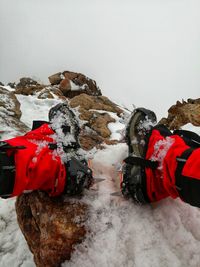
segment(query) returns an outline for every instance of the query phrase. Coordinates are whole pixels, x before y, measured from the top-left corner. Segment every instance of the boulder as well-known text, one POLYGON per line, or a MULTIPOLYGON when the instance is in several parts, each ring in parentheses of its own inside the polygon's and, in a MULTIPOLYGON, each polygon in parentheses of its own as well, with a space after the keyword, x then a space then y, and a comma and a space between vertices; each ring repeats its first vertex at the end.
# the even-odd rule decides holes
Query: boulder
POLYGON ((3 116, 5 118, 9 116, 15 117, 18 119, 20 119, 21 115, 20 104, 15 95, 13 92, 7 90, 7 89, 0 87, 0 98, 1 116, 3 116))
POLYGON ((63 79, 60 83, 59 88, 64 95, 66 95, 69 90, 71 90, 71 86, 70 81, 68 78, 63 79))
POLYGON ((118 114, 116 115, 120 115, 123 111, 114 103, 104 96, 91 96, 86 94, 82 94, 78 96, 77 96, 72 99, 71 98, 70 105, 73 108, 80 106, 79 107, 84 109, 85 110, 92 110, 90 109, 96 110, 100 110, 112 112, 118 114))
POLYGON ((11 83, 13 82, 8 82, 10 83, 6 84, 12 88, 15 88, 16 87, 16 83, 15 82, 11 83))
POLYGON ((96 96, 101 95, 101 91, 97 86, 95 81, 91 79, 80 73, 77 73, 68 71, 61 72, 59 72, 48 77, 51 84, 52 85, 59 85, 59 89, 61 90, 65 97, 70 98, 74 98, 72 97, 82 94, 80 93, 85 93, 89 95, 93 95, 96 96))
POLYGON ((65 71, 62 73, 65 78, 70 80, 75 86, 74 85, 71 89, 71 91, 80 91, 79 94, 81 93, 85 93, 89 95, 93 95, 95 96, 102 95, 101 91, 97 86, 96 82, 95 81, 80 73, 78 73, 67 71, 65 71))
POLYGON ((197 100, 192 99, 188 99, 188 101, 184 101, 184 99, 181 103, 179 100, 176 104, 169 108, 168 113, 168 117, 166 118, 162 118, 160 122, 158 123, 166 125, 169 129, 173 130, 175 129, 179 129, 184 125, 188 123, 190 123, 194 125, 195 126, 200 126, 200 99, 195 99, 197 100))
POLYGON ((44 85, 35 85, 33 86, 29 85, 31 86, 19 87, 16 86, 15 90, 15 94, 30 95, 34 95, 39 92, 44 88, 44 85))
POLYGON ((104 113, 99 114, 98 112, 94 112, 91 119, 90 118, 89 122, 91 129, 95 130, 101 137, 105 138, 109 138, 111 134, 111 132, 108 127, 108 124, 112 122, 116 122, 114 121, 116 120, 109 115, 110 114, 104 113))
POLYGON ((24 133, 28 131, 29 129, 25 124, 20 121, 21 115, 20 104, 15 95, 14 92, 9 91, 4 88, 0 87, 0 122, 1 128, 4 132, 5 127, 7 132, 8 131, 12 131, 12 132, 16 131, 16 134, 20 132, 20 133, 24 133))
POLYGON ((50 90, 46 88, 42 90, 41 90, 38 96, 38 99, 53 99, 54 97, 50 90))
MULTIPOLYGON (((103 96, 90 96, 86 94, 82 94, 80 95, 75 97, 71 99, 69 103, 70 107, 74 108, 78 108, 79 114, 80 112, 79 118, 84 121, 86 121, 86 126, 93 130, 98 137, 94 137, 98 139, 97 145, 100 142, 104 142, 109 141, 110 136, 111 132, 108 127, 108 123, 115 122, 115 119, 107 112, 112 112, 119 116, 122 112, 122 110, 121 109, 117 107, 117 105, 110 101, 107 97, 103 96)), ((94 143, 92 139, 90 143, 94 143)))
POLYGON ((15 94, 30 95, 34 95, 42 90, 45 86, 45 85, 40 84, 36 81, 30 78, 29 78, 23 77, 25 78, 21 78, 19 83, 15 85, 15 94))
POLYGON ((38 98, 41 99, 51 99, 55 98, 55 94, 58 98, 65 100, 66 100, 66 96, 65 98, 63 94, 56 86, 48 86, 42 89, 42 90, 38 92, 38 98))
POLYGON ((51 85, 58 85, 61 81, 62 80, 61 76, 61 72, 59 72, 57 73, 52 75, 48 77, 49 80, 51 85))
POLYGON ((36 86, 40 84, 36 81, 28 77, 22 77, 24 78, 20 78, 20 82, 16 85, 16 89, 17 88, 25 87, 36 86))
POLYGON ((86 234, 86 229, 84 225, 87 219, 87 211, 88 207, 78 199, 57 197, 50 198, 45 192, 35 191, 28 194, 24 194, 18 197, 16 203, 16 208, 18 223, 24 235, 30 249, 34 256, 34 260, 37 267, 60 267, 63 262, 70 259, 72 251, 74 250, 76 244, 80 243, 84 238, 86 234))
POLYGON ((118 141, 114 140, 110 140, 106 138, 104 138, 97 134, 96 133, 90 134, 86 131, 83 131, 80 135, 79 139, 81 146, 84 150, 90 150, 95 147, 98 149, 103 149, 105 147, 104 144, 111 145, 117 144, 118 141))

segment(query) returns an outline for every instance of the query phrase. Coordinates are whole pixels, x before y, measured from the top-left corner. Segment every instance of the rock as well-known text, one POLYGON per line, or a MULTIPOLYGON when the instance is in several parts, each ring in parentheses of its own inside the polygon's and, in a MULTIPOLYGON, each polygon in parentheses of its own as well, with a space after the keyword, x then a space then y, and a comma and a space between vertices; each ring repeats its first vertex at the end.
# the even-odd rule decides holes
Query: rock
POLYGON ((79 139, 80 141, 81 147, 85 150, 90 150, 95 147, 99 149, 103 149, 104 147, 104 143, 108 145, 112 145, 117 144, 117 141, 115 140, 109 140, 100 136, 97 134, 96 133, 92 134, 88 134, 87 132, 82 132, 79 139))
POLYGON ((50 91, 50 90, 46 88, 42 90, 41 91, 38 96, 38 99, 53 99, 54 97, 50 91))
POLYGON ((20 79, 20 82, 15 86, 18 88, 25 87, 36 86, 40 84, 36 81, 32 79, 27 77, 24 77, 20 79))
POLYGON ((70 81, 68 78, 63 79, 60 83, 59 88, 64 95, 66 95, 69 90, 71 90, 71 86, 70 81))
POLYGON ((120 115, 122 112, 122 110, 114 103, 104 96, 90 96, 86 94, 81 94, 81 95, 74 97, 70 102, 70 106, 74 108, 79 106, 84 109, 87 110, 93 109, 98 110, 102 110, 117 113, 115 114, 120 115))
MULTIPOLYGON (((111 131, 109 130, 108 125, 111 122, 115 122, 115 119, 109 114, 105 111, 116 113, 116 115, 120 115, 123 111, 117 107, 117 105, 110 101, 107 97, 103 96, 90 96, 86 94, 82 94, 73 98, 72 98, 69 104, 72 108, 78 108, 80 114, 79 117, 82 120, 87 121, 86 126, 95 131, 95 133, 98 137, 99 138, 95 137, 99 141, 95 144, 99 144, 99 142, 104 142, 109 141, 110 135, 111 135, 111 131)), ((92 139, 91 141, 92 145, 94 143, 92 139)))
POLYGON ((4 86, 5 85, 1 82, 0 81, 0 86, 4 86))
POLYGON ((12 132, 12 135, 16 134, 23 133, 27 132, 29 129, 25 124, 20 121, 21 115, 20 104, 15 95, 14 92, 9 91, 4 88, 0 87, 0 124, 3 131, 3 133, 5 128, 8 136, 8 132, 12 132))
POLYGON ((48 77, 49 81, 50 81, 51 85, 58 85, 61 81, 62 80, 61 76, 61 72, 59 72, 57 73, 52 75, 48 77))
POLYGON ((35 191, 29 194, 24 194, 18 197, 16 203, 16 208, 18 223, 25 237, 29 247, 34 256, 34 260, 37 267, 59 267, 65 260, 69 260, 76 244, 80 243, 85 238, 86 230, 84 224, 87 218, 87 206, 80 201, 67 198, 65 199, 61 197, 51 198, 44 192, 35 191))
POLYGON ((21 78, 19 83, 16 85, 15 90, 15 94, 29 95, 33 95, 42 90, 45 86, 40 84, 36 81, 30 78, 21 78))
POLYGON ((111 132, 108 128, 108 124, 111 122, 115 122, 115 118, 114 120, 110 115, 106 113, 100 114, 96 112, 94 112, 92 117, 89 121, 90 127, 94 130, 101 136, 104 138, 109 138, 111 134, 111 132))
POLYGON ((182 103, 178 100, 176 104, 169 108, 168 113, 168 117, 166 118, 162 118, 160 122, 158 123, 166 125, 169 129, 173 130, 175 129, 179 129, 184 125, 188 123, 190 123, 194 125, 195 126, 200 126, 200 98, 195 100, 193 99, 188 99, 188 101, 182 101, 182 103))
POLYGON ((11 88, 15 88, 16 87, 16 83, 15 82, 11 83, 11 82, 6 85, 10 86, 11 88))
POLYGON ((85 93, 89 95, 97 96, 101 95, 101 91, 97 86, 95 81, 91 79, 80 73, 77 73, 68 71, 64 71, 61 75, 61 73, 55 74, 57 78, 59 75, 60 81, 58 78, 57 82, 59 81, 60 85, 59 86, 60 89, 67 98, 72 98, 83 93, 85 93))
POLYGON ((16 87, 15 92, 15 94, 30 95, 34 95, 40 91, 44 88, 44 85, 36 85, 32 86, 18 87, 16 87))
POLYGON ((16 97, 14 93, 9 91, 4 88, 0 87, 0 103, 1 111, 0 116, 4 117, 5 118, 9 116, 15 117, 18 119, 20 119, 21 115, 20 104, 16 97))

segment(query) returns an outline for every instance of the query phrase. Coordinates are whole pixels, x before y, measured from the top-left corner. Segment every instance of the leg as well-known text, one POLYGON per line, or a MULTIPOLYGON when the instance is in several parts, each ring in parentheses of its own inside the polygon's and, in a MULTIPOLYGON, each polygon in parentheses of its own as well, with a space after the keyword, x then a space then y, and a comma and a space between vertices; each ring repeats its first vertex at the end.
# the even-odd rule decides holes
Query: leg
MULTIPOLYGON (((142 203, 157 201, 169 196, 173 198, 179 197, 184 201, 192 205, 200 207, 200 149, 197 144, 191 147, 192 144, 196 144, 199 142, 196 141, 192 143, 190 139, 190 135, 187 135, 187 140, 181 135, 171 133, 166 127, 161 125, 153 126, 153 116, 148 114, 141 109, 137 109, 133 114, 127 128, 127 145, 134 144, 129 150, 129 157, 125 159, 124 172, 122 186, 122 194, 130 196, 137 202, 142 203), (152 122, 152 126, 149 129, 142 127, 149 118, 152 122)), ((193 138, 198 135, 192 134, 193 138)))

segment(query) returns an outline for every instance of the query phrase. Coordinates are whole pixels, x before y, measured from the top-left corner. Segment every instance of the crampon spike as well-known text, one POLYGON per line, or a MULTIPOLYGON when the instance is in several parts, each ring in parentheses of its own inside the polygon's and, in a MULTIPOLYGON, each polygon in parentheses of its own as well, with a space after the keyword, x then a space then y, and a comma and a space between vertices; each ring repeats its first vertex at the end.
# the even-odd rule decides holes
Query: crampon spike
POLYGON ((123 194, 119 191, 117 192, 112 193, 109 195, 114 196, 121 197, 122 195, 123 194))

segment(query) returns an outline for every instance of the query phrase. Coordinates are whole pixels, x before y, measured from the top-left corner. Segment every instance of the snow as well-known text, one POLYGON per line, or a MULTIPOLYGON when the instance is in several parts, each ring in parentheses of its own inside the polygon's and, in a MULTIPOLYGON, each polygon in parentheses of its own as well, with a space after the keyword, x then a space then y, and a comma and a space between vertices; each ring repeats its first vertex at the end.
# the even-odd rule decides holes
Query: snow
POLYGON ((32 126, 32 121, 35 120, 39 120, 48 121, 48 110, 53 106, 61 102, 61 100, 55 99, 38 99, 37 96, 33 96, 29 95, 28 96, 20 95, 16 95, 18 100, 21 104, 20 110, 21 108, 22 114, 21 121, 31 128, 32 126))
MULTIPOLYGON (((181 200, 174 200, 169 198, 158 203, 142 206, 135 205, 131 200, 126 200, 122 197, 115 197, 110 194, 119 190, 119 174, 117 170, 128 152, 126 144, 122 143, 116 145, 108 146, 103 150, 98 151, 94 150, 90 153, 90 157, 94 157, 91 163, 95 178, 105 178, 104 181, 94 186, 92 190, 86 191, 83 200, 91 206, 90 215, 86 226, 91 230, 86 239, 83 243, 77 246, 71 260, 62 264, 63 267, 119 267, 123 266, 128 267, 198 267, 200 260, 200 210, 182 202, 181 200)), ((0 267, 6 267, 10 266, 19 267, 34 267, 33 257, 18 226, 14 206, 15 202, 15 198, 6 200, 0 198, 0 267)), ((39 119, 46 120, 49 108, 60 101, 56 99, 52 100, 39 100, 34 96, 25 96, 17 95, 21 105, 23 122, 30 127, 33 119, 39 119)), ((122 121, 116 118, 114 114, 108 113, 117 119, 115 124, 110 124, 109 126, 113 136, 120 133, 122 138, 123 125, 122 121)), ((199 132, 199 129, 187 124, 190 129, 199 132)))

